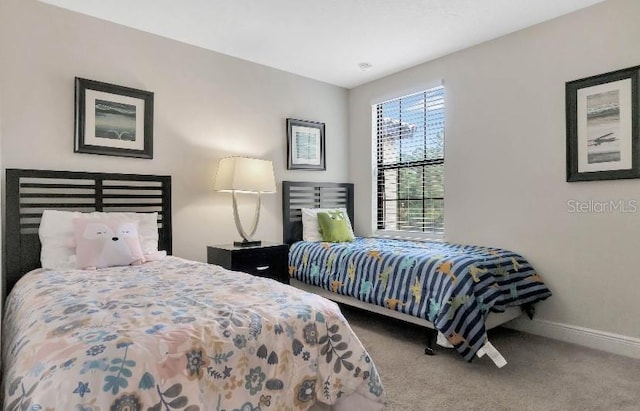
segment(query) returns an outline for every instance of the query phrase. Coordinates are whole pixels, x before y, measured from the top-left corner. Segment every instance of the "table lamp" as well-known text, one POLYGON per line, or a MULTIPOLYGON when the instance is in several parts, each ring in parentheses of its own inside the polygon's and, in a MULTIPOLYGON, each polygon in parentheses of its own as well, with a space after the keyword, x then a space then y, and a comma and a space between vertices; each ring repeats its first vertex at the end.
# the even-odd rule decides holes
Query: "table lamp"
POLYGON ((276 193, 273 165, 271 161, 252 158, 240 157, 228 157, 220 160, 214 183, 214 190, 224 192, 231 192, 233 200, 233 210, 235 223, 238 231, 243 239, 242 241, 234 241, 234 245, 242 247, 261 245, 261 241, 253 239, 259 219, 261 204, 261 194, 266 193, 276 193), (242 225, 238 211, 237 198, 237 193, 248 193, 255 194, 257 198, 253 223, 249 231, 245 231, 242 225))

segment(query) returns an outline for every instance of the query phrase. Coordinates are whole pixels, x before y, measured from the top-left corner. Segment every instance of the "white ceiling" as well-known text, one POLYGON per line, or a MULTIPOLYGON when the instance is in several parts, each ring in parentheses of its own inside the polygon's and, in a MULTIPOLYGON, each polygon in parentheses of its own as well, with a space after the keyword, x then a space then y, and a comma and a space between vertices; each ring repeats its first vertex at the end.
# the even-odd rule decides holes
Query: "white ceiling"
POLYGON ((250 61, 340 86, 350 88, 407 68, 599 2, 604 0, 179 0, 40 0, 54 5, 250 61), (364 62, 372 64, 371 70, 363 71, 357 65, 364 62))

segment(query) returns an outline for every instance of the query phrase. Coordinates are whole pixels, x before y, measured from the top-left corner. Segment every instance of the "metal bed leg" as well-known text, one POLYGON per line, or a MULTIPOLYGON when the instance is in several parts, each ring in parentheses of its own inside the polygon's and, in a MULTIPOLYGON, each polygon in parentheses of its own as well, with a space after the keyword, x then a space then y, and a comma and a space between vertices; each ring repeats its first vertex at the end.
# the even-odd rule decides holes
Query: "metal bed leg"
POLYGON ((434 346, 437 336, 437 330, 428 328, 426 332, 427 334, 427 346, 424 351, 425 355, 433 356, 435 354, 434 350, 434 346))

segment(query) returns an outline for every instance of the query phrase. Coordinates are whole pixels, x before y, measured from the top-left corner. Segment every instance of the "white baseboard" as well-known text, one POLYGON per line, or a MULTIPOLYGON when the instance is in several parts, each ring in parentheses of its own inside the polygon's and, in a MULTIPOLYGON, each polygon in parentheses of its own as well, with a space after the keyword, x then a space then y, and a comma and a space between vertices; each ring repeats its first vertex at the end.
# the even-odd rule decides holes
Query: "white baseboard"
POLYGON ((504 325, 505 327, 532 334, 567 342, 624 356, 640 359, 640 339, 596 330, 538 319, 531 320, 523 318, 519 318, 504 325))

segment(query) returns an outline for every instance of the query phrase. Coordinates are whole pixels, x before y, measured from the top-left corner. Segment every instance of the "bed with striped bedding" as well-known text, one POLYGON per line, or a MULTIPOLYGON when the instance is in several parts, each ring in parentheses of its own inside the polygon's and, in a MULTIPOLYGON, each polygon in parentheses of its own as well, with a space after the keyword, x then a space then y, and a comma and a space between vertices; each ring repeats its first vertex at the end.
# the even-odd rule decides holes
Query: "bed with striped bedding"
POLYGON ((446 243, 358 237, 353 242, 335 243, 299 241, 291 246, 289 256, 289 271, 292 278, 343 295, 426 320, 445 336, 463 358, 470 362, 487 341, 485 321, 490 312, 504 312, 507 307, 529 305, 548 298, 551 294, 541 277, 522 255, 502 249, 446 243))

